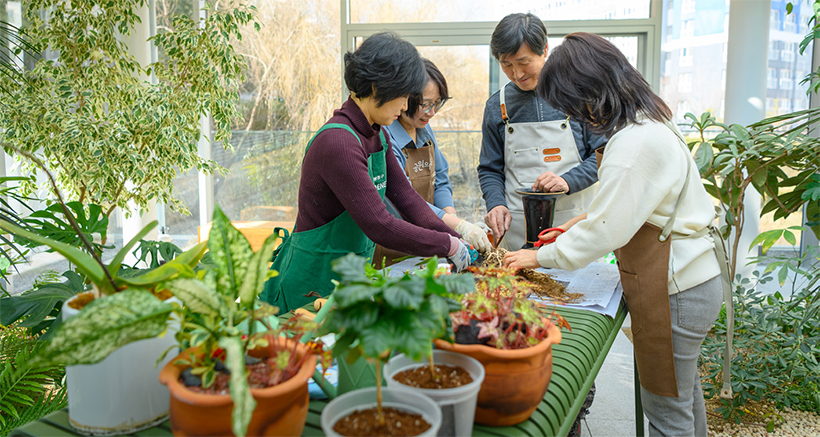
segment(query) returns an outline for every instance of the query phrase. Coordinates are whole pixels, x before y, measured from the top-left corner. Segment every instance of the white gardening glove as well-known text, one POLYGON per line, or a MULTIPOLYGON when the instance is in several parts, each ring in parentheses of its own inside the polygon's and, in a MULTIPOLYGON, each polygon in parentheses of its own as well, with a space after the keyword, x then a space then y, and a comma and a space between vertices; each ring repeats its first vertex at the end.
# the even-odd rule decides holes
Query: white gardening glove
POLYGON ((477 250, 482 253, 483 253, 490 249, 491 245, 488 238, 485 230, 481 227, 465 220, 461 220, 454 230, 462 236, 462 238, 472 245, 477 250))
POLYGON ((470 265, 471 261, 469 250, 469 243, 451 236, 451 249, 448 258, 453 265, 455 270, 454 273, 457 273, 465 269, 470 265))

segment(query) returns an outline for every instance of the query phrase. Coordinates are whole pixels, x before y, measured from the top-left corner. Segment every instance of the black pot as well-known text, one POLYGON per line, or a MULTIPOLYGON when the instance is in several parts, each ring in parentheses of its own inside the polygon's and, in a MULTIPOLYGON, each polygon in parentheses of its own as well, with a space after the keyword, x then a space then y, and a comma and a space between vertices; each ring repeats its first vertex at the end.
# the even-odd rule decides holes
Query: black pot
POLYGON ((525 215, 526 242, 522 247, 522 249, 534 248, 534 242, 538 240, 538 235, 542 230, 553 227, 553 222, 556 200, 566 192, 552 192, 546 193, 533 191, 531 188, 521 188, 514 191, 522 195, 524 215, 525 215))

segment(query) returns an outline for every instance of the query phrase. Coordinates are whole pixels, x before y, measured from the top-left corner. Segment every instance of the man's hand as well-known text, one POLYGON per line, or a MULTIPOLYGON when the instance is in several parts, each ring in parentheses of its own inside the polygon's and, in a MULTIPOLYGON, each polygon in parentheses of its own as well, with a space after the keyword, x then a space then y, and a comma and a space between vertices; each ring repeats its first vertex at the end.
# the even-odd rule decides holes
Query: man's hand
POLYGON ((498 205, 490 210, 485 217, 485 222, 490 229, 492 230, 495 237, 496 244, 509 228, 511 223, 512 217, 507 207, 503 205, 498 205))
POLYGON ((545 172, 538 177, 532 187, 533 191, 544 192, 553 192, 568 191, 569 189, 567 182, 561 177, 552 172, 545 172))
POLYGON ((506 253, 503 260, 503 266, 515 269, 515 270, 524 269, 533 269, 541 267, 537 260, 537 250, 526 249, 508 253, 506 253))

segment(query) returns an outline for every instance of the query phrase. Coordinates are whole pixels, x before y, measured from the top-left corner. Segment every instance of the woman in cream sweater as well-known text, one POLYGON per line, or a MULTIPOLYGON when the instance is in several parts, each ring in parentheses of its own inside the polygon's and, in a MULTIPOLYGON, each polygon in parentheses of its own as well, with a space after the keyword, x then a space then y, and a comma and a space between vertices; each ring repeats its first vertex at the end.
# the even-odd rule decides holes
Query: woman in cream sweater
MULTIPOLYGON (((567 231, 537 251, 525 250, 506 254, 505 265, 520 268, 544 267, 571 270, 580 268, 614 250, 618 259, 624 294, 631 316, 635 350, 641 384, 641 396, 651 435, 676 436, 703 436, 707 435, 705 407, 697 367, 701 343, 718 315, 722 302, 720 271, 713 240, 707 232, 715 217, 713 204, 700 179, 699 173, 678 129, 672 122, 672 112, 614 45, 599 36, 585 33, 567 35, 562 45, 553 50, 540 75, 537 92, 551 105, 593 126, 593 130, 610 139, 598 158, 599 189, 585 216, 561 225, 567 231)), ((541 237, 546 240, 556 236, 554 232, 541 237)))

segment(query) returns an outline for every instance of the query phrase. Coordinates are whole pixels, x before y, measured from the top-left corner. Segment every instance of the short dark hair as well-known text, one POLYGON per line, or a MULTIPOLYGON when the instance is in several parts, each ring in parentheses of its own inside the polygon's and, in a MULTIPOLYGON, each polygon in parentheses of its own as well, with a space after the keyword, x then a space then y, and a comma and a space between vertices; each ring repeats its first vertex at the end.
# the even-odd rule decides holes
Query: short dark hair
MULTIPOLYGON (((426 58, 422 58, 428 82, 432 81, 438 88, 441 99, 450 99, 447 83, 445 78, 441 72, 433 62, 426 58)), ((412 96, 408 100, 408 108, 404 113, 410 117, 414 117, 423 99, 422 93, 419 93, 412 96)), ((427 83, 425 83, 426 88, 427 83)))
POLYGON ((573 117, 590 123, 592 131, 609 137, 630 123, 637 123, 637 114, 641 112, 654 121, 663 122, 672 120, 672 112, 662 99, 656 95, 643 77, 628 61, 618 48, 602 37, 591 33, 577 32, 566 36, 562 44, 552 50, 540 74, 536 92, 551 105, 573 117))
POLYGON ((344 77, 347 88, 359 98, 366 98, 372 95, 379 106, 394 99, 421 93, 427 78, 421 58, 416 48, 410 43, 392 32, 380 32, 370 36, 353 52, 349 52, 344 55, 345 72, 344 77))
POLYGON ((497 59, 502 55, 507 54, 516 54, 524 42, 526 43, 533 52, 539 55, 543 54, 547 48, 548 38, 546 27, 538 17, 531 13, 515 13, 507 16, 502 19, 495 28, 491 37, 490 46, 492 56, 497 59))

